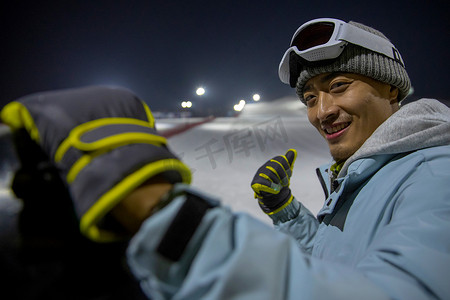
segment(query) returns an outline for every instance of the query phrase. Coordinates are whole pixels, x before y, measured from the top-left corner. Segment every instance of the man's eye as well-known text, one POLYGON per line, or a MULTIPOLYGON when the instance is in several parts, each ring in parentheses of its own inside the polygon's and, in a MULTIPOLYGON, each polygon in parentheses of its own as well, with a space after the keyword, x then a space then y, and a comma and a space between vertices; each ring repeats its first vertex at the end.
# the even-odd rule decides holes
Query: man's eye
POLYGON ((313 103, 315 98, 317 98, 313 95, 304 95, 304 99, 307 105, 308 106, 309 106, 313 103))
POLYGON ((330 86, 330 90, 335 90, 337 89, 346 87, 346 86, 351 83, 347 82, 339 81, 334 83, 330 86))

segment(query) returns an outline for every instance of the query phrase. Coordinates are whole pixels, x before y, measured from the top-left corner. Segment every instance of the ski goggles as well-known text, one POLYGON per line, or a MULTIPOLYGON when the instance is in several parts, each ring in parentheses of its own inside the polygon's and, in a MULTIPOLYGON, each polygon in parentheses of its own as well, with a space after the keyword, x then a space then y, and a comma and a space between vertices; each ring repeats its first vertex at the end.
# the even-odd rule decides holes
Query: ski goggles
POLYGON ((398 62, 404 67, 404 64, 400 54, 393 44, 386 39, 338 19, 326 18, 319 18, 307 22, 300 26, 294 34, 289 47, 283 56, 279 66, 279 76, 282 82, 288 84, 292 87, 295 87, 297 79, 301 71, 301 67, 309 62, 314 62, 338 58, 348 44, 354 44, 386 56, 398 62), (303 59, 303 61, 299 57, 303 59))

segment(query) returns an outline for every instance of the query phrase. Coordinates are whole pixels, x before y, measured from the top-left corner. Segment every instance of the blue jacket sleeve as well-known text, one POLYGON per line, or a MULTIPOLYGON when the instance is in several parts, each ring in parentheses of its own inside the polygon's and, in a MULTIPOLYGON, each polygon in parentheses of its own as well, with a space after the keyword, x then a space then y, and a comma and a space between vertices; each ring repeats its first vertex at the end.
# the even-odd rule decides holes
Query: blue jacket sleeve
POLYGON ((319 223, 316 217, 304 206, 294 198, 292 202, 285 208, 279 212, 270 216, 273 222, 275 229, 288 235, 289 235, 295 239, 299 248, 305 252, 311 254, 313 248, 315 235, 319 226, 319 223))
POLYGON ((184 197, 178 197, 167 206, 146 221, 130 243, 127 253, 128 262, 133 273, 138 278, 145 293, 153 299, 296 299, 300 297, 306 299, 387 299, 381 290, 374 285, 362 274, 349 267, 316 259, 301 251, 293 238, 277 231, 245 214, 234 214, 225 207, 216 207, 209 210, 204 216, 180 258, 175 261, 165 258, 157 252, 158 245, 186 200, 184 197))

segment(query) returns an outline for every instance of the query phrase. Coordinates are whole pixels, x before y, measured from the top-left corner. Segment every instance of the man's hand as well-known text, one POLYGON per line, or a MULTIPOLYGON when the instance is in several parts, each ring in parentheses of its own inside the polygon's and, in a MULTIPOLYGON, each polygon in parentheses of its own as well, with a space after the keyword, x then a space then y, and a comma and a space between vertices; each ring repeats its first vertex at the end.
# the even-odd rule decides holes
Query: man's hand
POLYGON ((290 178, 292 175, 293 166, 297 156, 297 151, 294 149, 289 149, 285 155, 273 157, 258 169, 251 183, 251 185, 260 206, 265 213, 270 215, 278 212, 291 202, 293 197, 289 188, 290 178))

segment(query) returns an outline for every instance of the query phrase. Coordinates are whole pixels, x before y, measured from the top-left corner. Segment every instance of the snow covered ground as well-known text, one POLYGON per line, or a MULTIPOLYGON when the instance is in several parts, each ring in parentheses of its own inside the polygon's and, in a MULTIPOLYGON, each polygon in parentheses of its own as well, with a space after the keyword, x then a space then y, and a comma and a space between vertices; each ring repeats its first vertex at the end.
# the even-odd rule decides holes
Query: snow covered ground
MULTIPOLYGON (((270 223, 269 219, 260 211, 250 187, 250 183, 257 169, 265 162, 274 156, 283 154, 290 148, 295 148, 298 152, 291 184, 292 191, 296 197, 315 214, 322 206, 324 194, 315 173, 316 167, 331 160, 325 141, 309 123, 306 116, 306 109, 297 98, 289 97, 272 102, 248 104, 240 115, 234 118, 217 118, 212 121, 193 128, 185 132, 169 138, 169 147, 193 170, 193 186, 198 188, 210 194, 218 196, 224 204, 229 206, 235 211, 246 212, 265 222, 270 223)), ((171 125, 174 121, 170 119, 158 119, 156 123, 157 128, 163 131, 171 125)))
MULTIPOLYGON (((265 222, 270 223, 269 219, 260 211, 250 187, 250 183, 257 169, 265 162, 274 156, 283 154, 290 148, 297 148, 298 154, 291 183, 291 187, 294 194, 299 200, 315 214, 321 207, 324 199, 324 195, 315 173, 315 168, 331 159, 325 142, 307 120, 305 107, 294 96, 267 103, 249 103, 238 117, 230 118, 217 118, 211 121, 195 127, 169 138, 169 146, 193 171, 193 185, 205 192, 219 197, 224 204, 231 207, 235 212, 246 212, 265 222)), ((18 206, 12 203, 8 187, 14 166, 11 161, 4 158, 12 156, 10 149, 11 145, 3 140, 0 145, 2 160, 0 167, 0 208, 17 211, 18 206)), ((178 126, 200 121, 199 119, 157 119, 156 124, 157 128, 163 132, 178 126)), ((0 135, 5 135, 6 127, 1 125, 0 135)))

